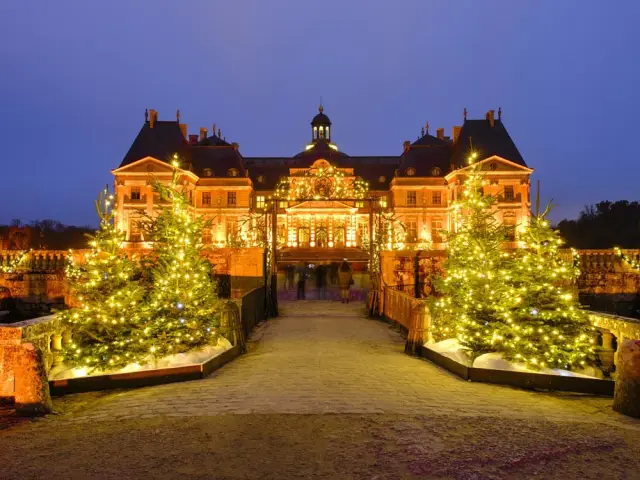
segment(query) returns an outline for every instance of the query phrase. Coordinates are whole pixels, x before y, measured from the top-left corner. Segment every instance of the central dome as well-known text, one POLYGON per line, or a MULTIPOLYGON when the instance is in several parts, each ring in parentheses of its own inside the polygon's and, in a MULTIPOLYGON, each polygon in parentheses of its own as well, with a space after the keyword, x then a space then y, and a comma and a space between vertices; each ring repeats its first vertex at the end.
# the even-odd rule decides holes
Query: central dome
POLYGON ((323 113, 323 107, 321 104, 319 107, 319 112, 313 119, 311 123, 312 126, 331 126, 331 122, 328 116, 327 115, 323 113))

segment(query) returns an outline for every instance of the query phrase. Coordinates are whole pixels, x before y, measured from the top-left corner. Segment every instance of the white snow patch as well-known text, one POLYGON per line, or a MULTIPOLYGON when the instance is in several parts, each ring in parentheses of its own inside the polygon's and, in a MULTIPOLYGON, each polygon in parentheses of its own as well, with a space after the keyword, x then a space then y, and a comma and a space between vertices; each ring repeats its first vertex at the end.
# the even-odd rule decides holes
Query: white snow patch
POLYGON ((148 357, 143 364, 133 363, 119 369, 109 370, 94 370, 90 372, 85 368, 72 368, 64 364, 60 364, 51 369, 48 375, 50 380, 54 380, 85 377, 90 376, 108 375, 148 370, 178 367, 201 364, 215 357, 220 355, 232 347, 231 343, 224 337, 219 337, 217 345, 209 345, 202 348, 183 353, 176 354, 161 358, 154 362, 152 357, 148 357))
POLYGON ((457 362, 467 366, 471 366, 471 360, 467 352, 465 351, 456 338, 451 338, 435 343, 428 343, 423 346, 433 351, 441 354, 457 362))
POLYGON ((501 353, 489 353, 478 356, 473 362, 467 352, 460 344, 456 338, 451 338, 435 343, 427 343, 423 346, 461 364, 475 368, 509 371, 513 371, 529 373, 535 373, 570 377, 593 378, 598 378, 597 371, 594 367, 587 367, 579 371, 571 371, 560 369, 553 369, 545 368, 538 370, 533 370, 528 368, 523 364, 510 361, 504 359, 501 353))
POLYGON ((544 374, 570 377, 595 378, 595 369, 591 367, 583 370, 582 373, 560 369, 555 369, 543 368, 539 370, 528 369, 525 365, 506 360, 503 358, 501 353, 489 353, 478 356, 473 363, 473 368, 480 368, 497 370, 544 374))

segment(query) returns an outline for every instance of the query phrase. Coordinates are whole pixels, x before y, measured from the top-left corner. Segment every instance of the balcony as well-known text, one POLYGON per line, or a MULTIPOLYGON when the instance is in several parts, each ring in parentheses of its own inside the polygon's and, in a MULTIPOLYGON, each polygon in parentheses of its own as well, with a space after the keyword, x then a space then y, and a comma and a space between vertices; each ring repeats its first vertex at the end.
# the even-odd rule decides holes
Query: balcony
POLYGON ((124 204, 143 205, 147 203, 147 199, 146 195, 141 195, 136 198, 132 198, 131 196, 125 195, 124 198, 124 204))
POLYGON ((504 194, 498 195, 497 200, 500 203, 521 203, 522 199, 522 197, 521 193, 520 193, 510 196, 505 196, 504 194))

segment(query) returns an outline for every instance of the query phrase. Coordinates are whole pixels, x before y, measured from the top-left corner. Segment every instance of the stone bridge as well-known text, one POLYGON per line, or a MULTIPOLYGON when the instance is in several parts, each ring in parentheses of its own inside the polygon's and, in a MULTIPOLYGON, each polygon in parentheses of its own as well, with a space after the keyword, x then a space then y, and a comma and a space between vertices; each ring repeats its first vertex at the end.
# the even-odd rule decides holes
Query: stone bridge
POLYGON ((632 478, 640 467, 640 422, 612 412, 610 398, 569 394, 543 393, 464 381, 422 359, 403 354, 405 339, 391 325, 367 317, 362 303, 300 301, 280 304, 281 316, 261 324, 254 330, 246 353, 203 380, 128 390, 72 395, 53 400, 56 414, 1 430, 2 478, 76 477, 127 478, 182 476, 192 478, 503 478, 511 476, 557 478, 632 478))

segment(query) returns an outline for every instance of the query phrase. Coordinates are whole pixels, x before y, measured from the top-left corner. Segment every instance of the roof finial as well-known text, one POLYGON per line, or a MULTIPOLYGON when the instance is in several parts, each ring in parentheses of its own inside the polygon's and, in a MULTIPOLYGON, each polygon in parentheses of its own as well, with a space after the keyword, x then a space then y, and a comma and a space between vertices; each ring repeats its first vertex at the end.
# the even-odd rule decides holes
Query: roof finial
POLYGON ((426 133, 428 136, 429 128, 429 122, 427 121, 425 127, 426 133))
POLYGON ((467 108, 465 107, 463 112, 464 120, 468 119, 467 118, 467 108))
POLYGON ((217 124, 213 123, 212 135, 214 135, 215 137, 216 131, 216 125, 217 124))
POLYGON ((501 120, 502 110, 500 106, 498 109, 498 119, 501 120))
POLYGON ((323 113, 324 108, 323 107, 322 100, 322 96, 320 100, 319 111, 321 113, 323 113))
POLYGON ((145 122, 147 122, 149 117, 149 114, 148 109, 145 109, 145 122))
POLYGON ((180 111, 181 110, 177 109, 176 113, 176 117, 178 124, 180 121, 180 111))
POLYGON ((221 137, 221 131, 218 127, 218 131, 217 135, 220 139, 221 137))
POLYGON ((426 128, 422 127, 421 132, 421 136, 424 137, 425 135, 425 129, 426 128))

